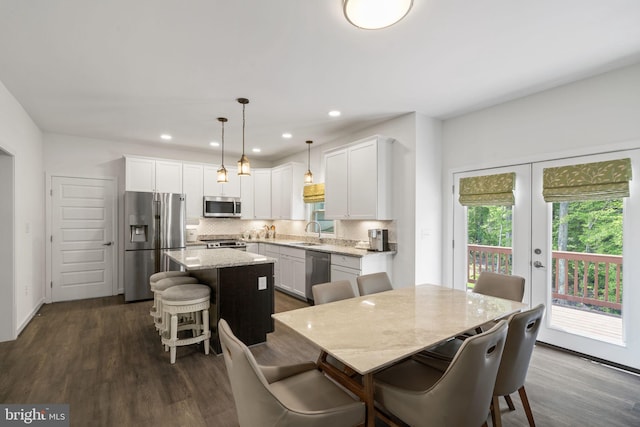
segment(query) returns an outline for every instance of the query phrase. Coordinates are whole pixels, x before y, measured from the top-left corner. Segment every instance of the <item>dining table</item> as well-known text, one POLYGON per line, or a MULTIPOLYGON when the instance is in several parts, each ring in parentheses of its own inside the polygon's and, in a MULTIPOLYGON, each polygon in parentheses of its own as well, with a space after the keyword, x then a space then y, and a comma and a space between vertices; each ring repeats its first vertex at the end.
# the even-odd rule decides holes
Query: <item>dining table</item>
POLYGON ((522 303, 438 285, 423 284, 273 314, 275 321, 291 329, 322 349, 317 364, 324 372, 360 398, 366 405, 366 426, 374 426, 376 415, 374 401, 374 374, 423 350, 479 327, 489 322, 506 317, 527 307, 522 303), (327 363, 328 355, 345 365, 345 369, 338 369, 335 363, 327 363))

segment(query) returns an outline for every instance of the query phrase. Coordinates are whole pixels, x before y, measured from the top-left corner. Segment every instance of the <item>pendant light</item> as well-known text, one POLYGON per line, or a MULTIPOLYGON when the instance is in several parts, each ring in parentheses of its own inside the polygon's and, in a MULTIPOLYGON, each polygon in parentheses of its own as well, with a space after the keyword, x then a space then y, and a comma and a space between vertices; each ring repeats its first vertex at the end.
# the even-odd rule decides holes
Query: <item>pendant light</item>
POLYGON ((245 146, 245 107, 249 102, 249 100, 245 98, 238 98, 237 101, 243 105, 243 110, 242 133, 242 155, 240 159, 237 163, 238 169, 238 175, 243 176, 250 176, 250 163, 244 152, 245 146))
POLYGON ((217 182, 224 183, 228 182, 228 172, 224 165, 224 123, 227 122, 227 118, 220 117, 217 119, 221 124, 222 128, 221 137, 222 150, 221 165, 217 172, 217 182))
POLYGON ((314 141, 305 141, 308 146, 308 169, 304 176, 304 182, 305 184, 309 184, 313 183, 313 175, 310 169, 310 151, 311 145, 314 141))
POLYGON ((402 19, 407 15, 413 4, 413 0, 343 0, 343 11, 346 18, 350 23, 359 28, 366 29, 381 29, 393 25, 402 19))

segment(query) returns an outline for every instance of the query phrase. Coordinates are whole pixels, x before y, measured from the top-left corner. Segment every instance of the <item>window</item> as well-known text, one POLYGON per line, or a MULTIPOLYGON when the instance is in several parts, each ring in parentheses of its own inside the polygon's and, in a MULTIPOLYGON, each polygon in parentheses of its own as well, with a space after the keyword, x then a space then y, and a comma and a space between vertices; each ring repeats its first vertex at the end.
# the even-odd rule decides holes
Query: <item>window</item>
POLYGON ((307 214, 306 216, 308 221, 314 221, 319 223, 321 228, 322 233, 334 234, 334 220, 325 220, 324 217, 325 210, 324 209, 324 201, 321 202, 311 203, 306 203, 307 214))

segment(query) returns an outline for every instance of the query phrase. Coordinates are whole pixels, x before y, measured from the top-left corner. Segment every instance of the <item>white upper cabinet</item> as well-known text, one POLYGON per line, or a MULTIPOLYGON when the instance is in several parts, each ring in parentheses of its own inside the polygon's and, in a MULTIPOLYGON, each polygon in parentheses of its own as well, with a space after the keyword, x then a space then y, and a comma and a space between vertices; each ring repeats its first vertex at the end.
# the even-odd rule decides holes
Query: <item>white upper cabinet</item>
POLYGON ((325 153, 325 219, 376 220, 393 220, 391 197, 392 140, 375 136, 353 144, 325 153))
POLYGON ((216 196, 237 197, 241 197, 241 182, 240 178, 237 174, 237 168, 234 166, 231 167, 225 166, 228 172, 228 182, 224 183, 217 183, 217 171, 220 166, 214 165, 206 165, 204 168, 204 181, 203 185, 204 191, 204 196, 216 196))
POLYGON ((304 220, 304 204, 302 194, 303 190, 304 166, 298 163, 287 163, 287 164, 276 167, 271 170, 271 215, 272 219, 283 220, 304 220))
POLYGON ((182 193, 182 163, 172 161, 133 157, 125 157, 125 190, 130 191, 182 193))
POLYGON ((186 214, 187 218, 200 218, 203 214, 203 165, 199 164, 183 163, 183 188, 182 192, 186 195, 186 214))
POLYGON ((244 176, 240 177, 241 181, 241 199, 242 219, 271 219, 271 169, 262 169, 252 168, 250 176, 244 176))

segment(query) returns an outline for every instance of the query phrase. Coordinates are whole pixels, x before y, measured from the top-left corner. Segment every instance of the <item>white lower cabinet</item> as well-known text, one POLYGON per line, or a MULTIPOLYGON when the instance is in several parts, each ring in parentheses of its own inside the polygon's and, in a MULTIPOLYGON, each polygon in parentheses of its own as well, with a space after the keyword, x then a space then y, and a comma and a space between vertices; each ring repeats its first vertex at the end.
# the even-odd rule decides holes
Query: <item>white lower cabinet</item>
POLYGON ((368 274, 386 271, 391 278, 391 255, 387 253, 374 254, 376 253, 359 257, 337 254, 331 254, 331 281, 344 280, 349 280, 356 296, 359 295, 356 279, 358 276, 368 274))
POLYGON ((281 265, 280 246, 271 244, 260 243, 260 247, 259 250, 263 250, 261 249, 264 248, 264 255, 273 258, 277 260, 274 264, 274 286, 281 289, 281 265))
POLYGON ((246 251, 252 253, 260 254, 260 244, 258 243, 246 243, 246 251))
POLYGON ((281 288, 303 298, 305 297, 305 251, 306 250, 286 247, 282 247, 280 251, 280 261, 281 259, 280 274, 281 279, 280 282, 281 288))

